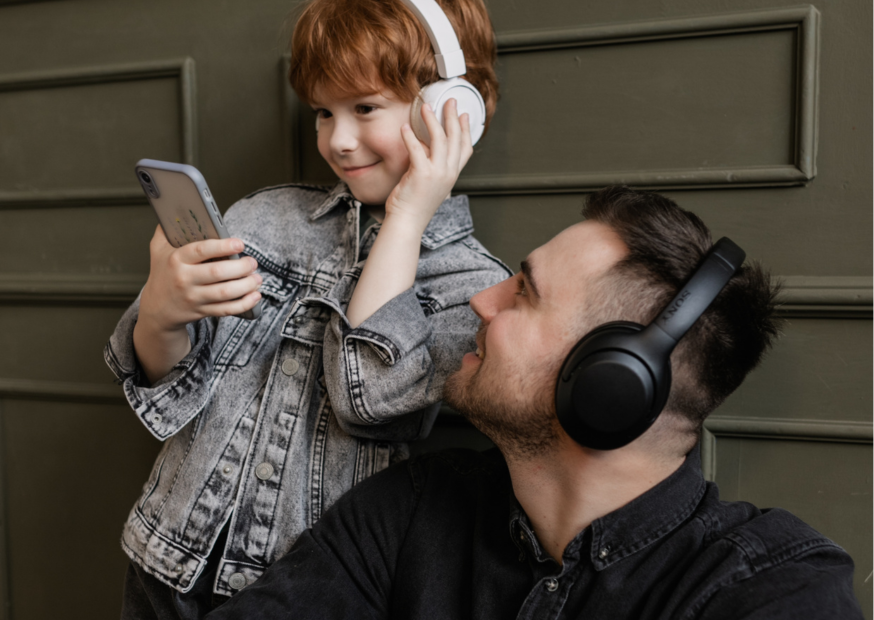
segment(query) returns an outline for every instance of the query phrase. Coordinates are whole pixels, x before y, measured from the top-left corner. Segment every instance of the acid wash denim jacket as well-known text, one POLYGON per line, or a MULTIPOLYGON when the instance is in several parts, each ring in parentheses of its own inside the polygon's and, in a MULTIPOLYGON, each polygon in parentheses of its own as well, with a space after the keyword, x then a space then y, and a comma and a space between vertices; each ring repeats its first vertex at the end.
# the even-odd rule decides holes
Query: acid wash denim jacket
POLYGON ((124 527, 121 545, 130 558, 163 582, 183 592, 191 589, 225 523, 231 521, 214 591, 228 596, 258 578, 265 569, 288 551, 297 537, 354 484, 408 456, 407 442, 427 435, 437 414, 445 378, 457 368, 464 352, 473 351, 478 320, 467 303, 472 295, 505 279, 511 272, 475 239, 466 195, 444 200, 424 233, 415 286, 393 299, 353 330, 344 313, 380 225, 371 226, 359 240, 360 205, 343 183, 332 189, 298 185, 269 188, 246 197, 228 211, 224 222, 232 235, 243 239, 263 278, 261 316, 253 322, 234 317, 201 320, 188 326, 193 349, 165 378, 150 386, 137 362, 132 339, 139 299, 125 312, 104 351, 106 361, 121 383, 128 402, 147 429, 164 444, 149 478, 124 527))

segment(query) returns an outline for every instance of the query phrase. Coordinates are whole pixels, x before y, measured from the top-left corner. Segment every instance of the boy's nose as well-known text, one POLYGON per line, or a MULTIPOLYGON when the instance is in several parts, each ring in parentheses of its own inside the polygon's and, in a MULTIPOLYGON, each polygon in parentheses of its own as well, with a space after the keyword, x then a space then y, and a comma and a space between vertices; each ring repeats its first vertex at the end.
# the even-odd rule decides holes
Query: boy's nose
POLYGON ((330 148, 336 153, 342 153, 355 150, 358 144, 358 140, 357 131, 354 123, 340 119, 336 119, 330 139, 330 148))

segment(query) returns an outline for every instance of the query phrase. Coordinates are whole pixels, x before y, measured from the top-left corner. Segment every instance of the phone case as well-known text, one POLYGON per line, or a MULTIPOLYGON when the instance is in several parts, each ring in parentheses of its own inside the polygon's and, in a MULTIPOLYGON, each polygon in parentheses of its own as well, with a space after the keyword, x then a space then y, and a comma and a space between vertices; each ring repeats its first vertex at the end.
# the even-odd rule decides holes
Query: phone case
MULTIPOLYGON (((161 226, 169 242, 175 247, 197 241, 230 237, 224 225, 215 202, 203 176, 194 166, 148 159, 141 159, 135 166, 136 176, 156 213, 161 226)), ((260 317, 261 301, 252 309, 238 316, 250 320, 260 317)), ((234 254, 229 259, 240 259, 239 255, 234 254)))

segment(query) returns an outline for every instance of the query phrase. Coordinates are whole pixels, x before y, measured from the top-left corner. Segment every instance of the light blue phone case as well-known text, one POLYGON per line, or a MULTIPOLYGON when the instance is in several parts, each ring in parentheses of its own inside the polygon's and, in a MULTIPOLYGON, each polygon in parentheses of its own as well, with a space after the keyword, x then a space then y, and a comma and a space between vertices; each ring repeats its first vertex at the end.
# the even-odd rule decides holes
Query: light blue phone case
MULTIPOLYGON (((208 239, 230 238, 215 202, 203 176, 194 166, 148 159, 141 159, 135 166, 136 175, 157 215, 159 221, 169 242, 176 248, 188 243, 208 239)), ((260 317, 261 301, 252 309, 238 316, 250 320, 260 317)), ((229 259, 240 259, 239 255, 234 254, 229 259)))

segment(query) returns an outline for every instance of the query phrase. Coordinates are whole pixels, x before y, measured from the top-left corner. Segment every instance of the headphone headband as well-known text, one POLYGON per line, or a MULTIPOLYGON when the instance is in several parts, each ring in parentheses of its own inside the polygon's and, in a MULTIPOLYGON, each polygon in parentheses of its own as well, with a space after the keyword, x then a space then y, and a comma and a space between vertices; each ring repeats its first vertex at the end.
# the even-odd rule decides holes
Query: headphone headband
POLYGON ((461 76, 466 73, 465 59, 454 30, 446 15, 435 0, 401 0, 417 17, 425 29, 431 42, 438 68, 439 75, 444 79, 461 76))
POLYGON ((676 344, 705 311, 739 268, 745 260, 745 252, 727 237, 723 237, 716 242, 699 268, 669 304, 665 308, 651 325, 663 332, 676 344))

